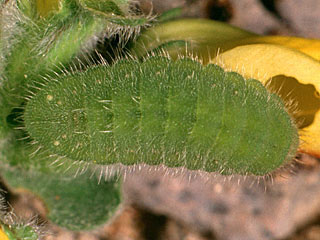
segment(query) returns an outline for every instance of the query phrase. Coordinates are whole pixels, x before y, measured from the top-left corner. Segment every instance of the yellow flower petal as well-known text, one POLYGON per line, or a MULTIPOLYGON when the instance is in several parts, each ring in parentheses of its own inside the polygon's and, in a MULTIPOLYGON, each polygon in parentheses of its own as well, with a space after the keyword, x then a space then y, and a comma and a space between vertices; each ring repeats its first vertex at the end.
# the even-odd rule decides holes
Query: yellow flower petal
MULTIPOLYGON (((254 37, 251 37, 243 39, 237 39, 225 44, 231 47, 234 46, 238 46, 252 44, 268 43, 269 44, 276 44, 292 48, 304 53, 318 60, 320 60, 320 40, 318 39, 310 39, 294 37, 282 36, 258 36, 254 37)), ((227 48, 222 46, 223 49, 227 48)))
POLYGON ((9 240, 8 236, 7 236, 3 230, 2 230, 0 226, 0 240, 9 240))
POLYGON ((320 99, 319 95, 320 89, 320 63, 313 58, 305 54, 286 47, 270 44, 251 44, 237 47, 225 52, 217 57, 212 62, 217 63, 225 69, 238 72, 248 78, 254 78, 259 80, 273 89, 288 103, 294 106, 290 109, 300 128, 301 137, 302 143, 300 147, 301 151, 320 156, 320 99))

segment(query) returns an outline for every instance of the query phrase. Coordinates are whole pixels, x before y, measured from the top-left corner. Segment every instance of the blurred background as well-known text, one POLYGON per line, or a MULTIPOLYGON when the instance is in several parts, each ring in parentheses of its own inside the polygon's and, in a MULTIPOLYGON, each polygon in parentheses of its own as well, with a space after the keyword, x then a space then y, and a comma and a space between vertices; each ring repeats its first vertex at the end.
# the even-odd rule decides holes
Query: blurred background
POLYGON ((186 17, 207 18, 220 21, 227 22, 231 24, 256 33, 268 35, 292 35, 311 38, 320 38, 320 0, 229 0, 139 0, 141 9, 145 13, 150 13, 159 14, 173 8, 181 7, 183 12, 182 16, 186 17))

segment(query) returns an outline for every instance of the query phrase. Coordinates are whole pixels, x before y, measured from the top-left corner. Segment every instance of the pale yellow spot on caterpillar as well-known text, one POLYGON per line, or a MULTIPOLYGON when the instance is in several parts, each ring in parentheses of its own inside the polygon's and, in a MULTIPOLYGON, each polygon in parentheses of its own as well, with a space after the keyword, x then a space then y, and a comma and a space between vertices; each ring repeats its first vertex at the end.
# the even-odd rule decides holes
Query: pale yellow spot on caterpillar
POLYGON ((53 96, 51 95, 47 95, 47 99, 48 101, 52 101, 53 100, 53 96))
POLYGON ((54 145, 56 146, 60 145, 60 142, 56 140, 55 142, 54 140, 54 145))
POLYGON ((60 105, 63 103, 60 101, 58 101, 57 104, 60 105))
POLYGON ((67 137, 66 133, 65 135, 64 133, 62 136, 63 139, 66 139, 67 137))

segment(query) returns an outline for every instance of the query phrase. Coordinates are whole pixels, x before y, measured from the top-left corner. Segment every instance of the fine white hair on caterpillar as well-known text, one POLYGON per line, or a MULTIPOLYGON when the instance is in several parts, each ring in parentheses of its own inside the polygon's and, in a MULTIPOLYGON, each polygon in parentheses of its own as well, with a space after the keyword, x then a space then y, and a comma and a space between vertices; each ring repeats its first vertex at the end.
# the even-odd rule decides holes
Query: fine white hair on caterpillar
POLYGON ((297 128, 289 115, 283 102, 276 94, 269 93, 259 81, 252 79, 247 80, 237 73, 227 72, 213 64, 204 66, 194 60, 186 58, 172 61, 166 57, 149 57, 142 62, 136 60, 121 60, 111 66, 102 65, 93 67, 83 72, 74 72, 55 77, 55 81, 50 81, 27 102, 24 114, 25 129, 35 142, 35 148, 46 151, 53 155, 65 157, 74 161, 92 163, 105 166, 120 163, 124 165, 146 164, 151 165, 164 165, 170 167, 184 167, 191 170, 217 171, 223 174, 266 175, 286 164, 295 156, 299 141, 297 128))

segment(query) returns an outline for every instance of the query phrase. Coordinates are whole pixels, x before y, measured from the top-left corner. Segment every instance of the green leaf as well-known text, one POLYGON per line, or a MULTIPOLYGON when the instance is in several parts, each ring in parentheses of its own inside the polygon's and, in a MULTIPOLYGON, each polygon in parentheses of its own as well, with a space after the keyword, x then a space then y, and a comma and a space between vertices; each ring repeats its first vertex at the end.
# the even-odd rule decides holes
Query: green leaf
POLYGON ((12 188, 23 188, 30 191, 40 198, 48 209, 48 219, 59 226, 73 230, 89 230, 106 223, 113 215, 118 208, 121 201, 121 178, 117 176, 106 181, 102 181, 98 184, 96 176, 90 177, 91 173, 88 172, 78 176, 70 176, 70 174, 46 173, 35 171, 29 171, 19 168, 7 168, 1 167, 1 173, 12 188))
MULTIPOLYGON (((257 35, 251 33, 221 22, 203 19, 180 19, 173 21, 165 22, 150 28, 141 34, 131 48, 131 53, 139 57, 145 56, 161 46, 163 51, 167 52, 168 55, 175 59, 181 56, 188 56, 191 54, 198 57, 205 63, 207 62, 219 52, 224 50, 225 43, 231 40, 237 39, 240 40, 244 38, 253 37, 257 35), (184 46, 178 47, 171 45, 171 42, 178 42, 185 42, 184 46)), ((228 49, 233 46, 226 46, 226 49, 228 49)))
POLYGON ((182 8, 180 7, 176 7, 178 8, 173 8, 168 10, 164 12, 158 17, 157 16, 157 21, 162 23, 165 22, 173 20, 181 16, 182 14, 182 8))
POLYGON ((1 236, 1 228, 0 231, 0 237, 4 237, 0 239, 3 240, 37 240, 40 238, 39 237, 36 231, 30 226, 26 226, 22 224, 13 224, 9 226, 5 225, 0 226, 3 228, 3 235, 5 236, 1 236))

